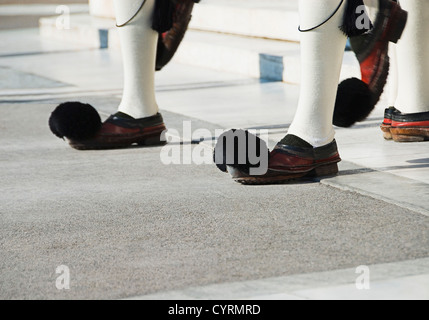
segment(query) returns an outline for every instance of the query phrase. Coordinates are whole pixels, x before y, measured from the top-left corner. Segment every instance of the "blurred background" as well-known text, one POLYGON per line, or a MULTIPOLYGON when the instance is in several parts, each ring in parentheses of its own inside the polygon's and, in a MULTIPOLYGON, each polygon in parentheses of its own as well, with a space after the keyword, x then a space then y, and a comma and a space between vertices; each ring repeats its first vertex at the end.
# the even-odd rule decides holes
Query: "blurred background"
MULTIPOLYGON (((9 8, 0 7, 0 29, 34 28, 38 26, 40 17, 44 16, 55 15, 55 11, 49 10, 45 10, 41 11, 40 8, 32 13, 27 11, 26 14, 24 10, 14 10, 11 15, 7 14, 14 8, 8 7, 9 8)), ((12 0, 0 0, 0 5, 14 5, 18 6, 27 5, 48 5, 71 4, 88 4, 88 0, 18 0, 20 1, 12 0)), ((31 6, 26 8, 32 8, 31 6)))

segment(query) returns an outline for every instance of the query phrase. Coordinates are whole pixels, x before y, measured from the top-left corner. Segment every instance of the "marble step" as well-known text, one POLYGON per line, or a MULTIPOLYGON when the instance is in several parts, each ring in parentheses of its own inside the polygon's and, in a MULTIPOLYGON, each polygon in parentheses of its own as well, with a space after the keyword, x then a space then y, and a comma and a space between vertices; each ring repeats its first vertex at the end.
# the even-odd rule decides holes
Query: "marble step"
MULTIPOLYGON (((191 28, 187 33, 175 56, 174 61, 186 64, 239 74, 268 81, 282 81, 296 84, 300 83, 300 43, 296 42, 258 37, 254 37, 225 33, 198 30, 191 28)), ((58 28, 57 18, 53 17, 44 18, 40 20, 40 34, 44 37, 83 45, 94 48, 108 48, 115 50, 121 48, 114 20, 94 17, 87 14, 75 14, 70 17, 70 28, 66 29, 58 28)), ((359 67, 355 58, 351 52, 346 52, 341 77, 360 76, 359 67)))

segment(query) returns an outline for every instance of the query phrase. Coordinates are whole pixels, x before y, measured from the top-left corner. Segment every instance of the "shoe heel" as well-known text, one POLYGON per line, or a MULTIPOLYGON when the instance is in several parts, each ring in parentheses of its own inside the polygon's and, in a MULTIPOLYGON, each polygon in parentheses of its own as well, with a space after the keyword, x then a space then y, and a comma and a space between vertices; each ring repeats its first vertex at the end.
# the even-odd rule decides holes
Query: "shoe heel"
POLYGON ((382 124, 381 129, 383 133, 383 136, 385 140, 392 140, 393 138, 392 139, 392 134, 390 130, 390 126, 387 126, 383 125, 382 124))
POLYGON ((421 136, 400 135, 392 135, 393 140, 396 142, 421 142, 425 141, 425 137, 421 136))
POLYGON ((311 176, 316 177, 332 176, 337 175, 339 171, 338 165, 339 164, 335 163, 333 164, 332 164, 321 166, 313 170, 311 176))
POLYGON ((383 132, 383 137, 385 140, 389 140, 389 141, 393 139, 392 134, 391 135, 390 131, 388 132, 383 132))
POLYGON ((393 6, 395 6, 393 10, 392 9, 393 13, 389 18, 389 25, 388 29, 390 29, 390 31, 388 35, 388 39, 390 42, 397 43, 400 39, 405 29, 408 18, 408 12, 402 9, 398 4, 394 3, 393 6))

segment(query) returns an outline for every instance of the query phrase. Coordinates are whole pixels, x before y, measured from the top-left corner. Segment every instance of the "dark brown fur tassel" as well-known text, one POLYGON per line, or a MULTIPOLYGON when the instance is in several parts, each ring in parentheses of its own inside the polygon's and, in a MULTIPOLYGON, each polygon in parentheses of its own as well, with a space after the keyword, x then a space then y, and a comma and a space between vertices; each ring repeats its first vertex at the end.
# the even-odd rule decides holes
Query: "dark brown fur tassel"
MULTIPOLYGON (((173 18, 176 6, 179 0, 156 0, 152 25, 152 29, 158 32, 158 33, 162 33, 166 32, 172 28, 173 24, 173 18)), ((200 2, 200 0, 192 0, 196 3, 200 2)))
POLYGON ((341 31, 348 37, 355 37, 364 34, 372 29, 373 25, 368 16, 366 11, 357 10, 359 6, 364 6, 361 8, 365 9, 363 0, 347 0, 343 23, 340 27, 341 31), (365 21, 369 22, 365 27, 365 21))
POLYGON ((162 33, 167 31, 171 29, 173 24, 173 18, 174 8, 175 4, 170 0, 155 0, 155 6, 152 26, 153 30, 158 31, 156 32, 162 33))

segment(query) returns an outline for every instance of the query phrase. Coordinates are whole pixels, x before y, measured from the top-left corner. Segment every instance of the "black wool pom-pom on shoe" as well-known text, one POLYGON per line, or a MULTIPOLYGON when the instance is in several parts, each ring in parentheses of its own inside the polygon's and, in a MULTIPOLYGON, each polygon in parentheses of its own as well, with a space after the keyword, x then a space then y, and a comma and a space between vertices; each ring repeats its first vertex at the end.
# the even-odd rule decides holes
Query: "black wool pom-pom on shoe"
POLYGON ((60 105, 53 111, 49 120, 49 126, 53 134, 62 139, 66 138, 72 148, 79 150, 103 150, 125 148, 133 146, 158 146, 165 145, 166 141, 163 138, 162 134, 166 129, 162 115, 159 113, 153 116, 137 119, 121 112, 115 113, 102 122, 99 113, 91 105, 78 102, 68 102, 60 105))
POLYGON ((49 126, 53 134, 62 139, 67 138, 71 140, 84 140, 89 139, 95 136, 102 126, 102 122, 99 114, 95 108, 88 104, 77 102, 67 102, 59 105, 52 113, 49 119, 49 126))
POLYGON ((373 102, 373 95, 367 84, 356 78, 352 78, 343 81, 338 87, 333 124, 336 126, 345 128, 350 127, 356 123, 365 120, 375 108, 375 104, 373 102))
POLYGON ((213 159, 218 169, 225 173, 228 172, 228 167, 232 167, 240 170, 249 174, 250 168, 260 168, 263 163, 268 164, 268 160, 270 155, 270 151, 265 141, 262 139, 246 130, 231 129, 222 134, 219 138, 214 149, 213 159))

